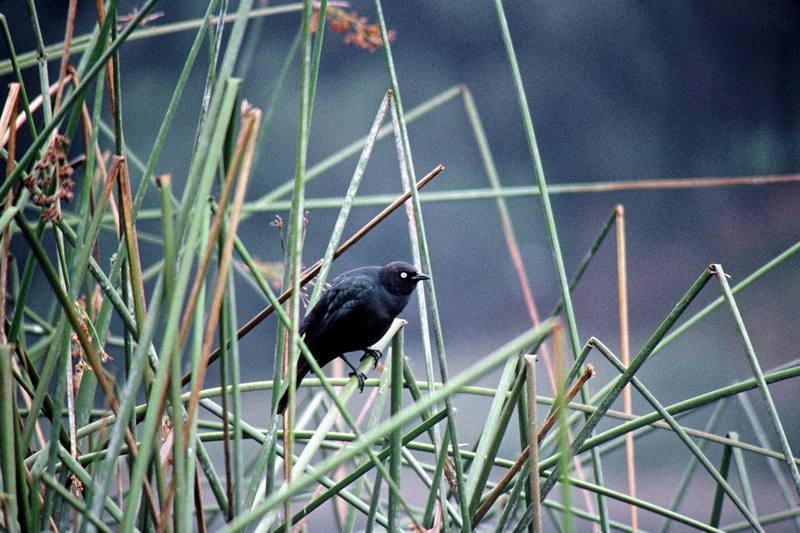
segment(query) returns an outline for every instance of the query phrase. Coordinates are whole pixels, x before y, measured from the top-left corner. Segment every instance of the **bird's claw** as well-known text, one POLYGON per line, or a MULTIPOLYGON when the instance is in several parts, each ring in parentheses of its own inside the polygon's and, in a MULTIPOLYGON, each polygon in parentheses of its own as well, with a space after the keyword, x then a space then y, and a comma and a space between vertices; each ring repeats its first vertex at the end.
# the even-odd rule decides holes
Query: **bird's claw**
POLYGON ((363 391, 367 377, 367 375, 362 372, 350 372, 348 376, 352 378, 355 377, 358 382, 358 387, 359 393, 363 393, 363 391))
POLYGON ((366 357, 371 357, 374 362, 373 369, 377 368, 379 360, 383 357, 383 353, 379 350, 375 349, 364 349, 364 355, 362 359, 366 357))

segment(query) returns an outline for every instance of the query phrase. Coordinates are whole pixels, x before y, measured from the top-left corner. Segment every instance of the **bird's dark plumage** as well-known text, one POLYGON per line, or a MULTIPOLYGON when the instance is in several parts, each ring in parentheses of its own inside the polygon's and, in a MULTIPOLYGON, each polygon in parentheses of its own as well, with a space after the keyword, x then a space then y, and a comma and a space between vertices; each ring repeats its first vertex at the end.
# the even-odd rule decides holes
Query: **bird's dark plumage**
MULTIPOLYGON (((317 303, 307 314, 300 327, 299 331, 313 356, 320 366, 324 366, 338 357, 342 357, 349 366, 354 367, 343 357, 346 352, 361 351, 368 353, 368 348, 380 339, 389 329, 393 320, 405 307, 418 282, 430 278, 418 272, 413 265, 399 261, 380 266, 371 266, 359 268, 346 272, 334 279, 331 285, 322 295, 317 303)), ((311 369, 310 368, 301 354, 297 367, 297 385, 311 369)), ((278 413, 284 412, 288 398, 288 390, 279 401, 278 413)))

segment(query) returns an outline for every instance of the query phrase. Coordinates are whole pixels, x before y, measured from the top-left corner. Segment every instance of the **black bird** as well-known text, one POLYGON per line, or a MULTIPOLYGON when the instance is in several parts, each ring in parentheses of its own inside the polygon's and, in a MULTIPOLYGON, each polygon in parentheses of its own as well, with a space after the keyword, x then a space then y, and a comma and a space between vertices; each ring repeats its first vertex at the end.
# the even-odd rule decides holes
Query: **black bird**
MULTIPOLYGON (((343 356, 346 352, 361 351, 377 360, 382 355, 378 351, 368 349, 388 331, 394 318, 405 308, 418 281, 430 279, 427 275, 418 272, 413 265, 396 260, 383 266, 368 266, 348 271, 334 279, 331 286, 324 293, 302 322, 299 331, 314 358, 322 367, 338 357, 342 358, 352 371, 350 375, 358 378, 361 391, 366 377, 343 356)), ((296 381, 298 385, 310 369, 302 353, 297 366, 296 381)), ((288 389, 279 402, 278 413, 283 414, 288 400, 288 389)))

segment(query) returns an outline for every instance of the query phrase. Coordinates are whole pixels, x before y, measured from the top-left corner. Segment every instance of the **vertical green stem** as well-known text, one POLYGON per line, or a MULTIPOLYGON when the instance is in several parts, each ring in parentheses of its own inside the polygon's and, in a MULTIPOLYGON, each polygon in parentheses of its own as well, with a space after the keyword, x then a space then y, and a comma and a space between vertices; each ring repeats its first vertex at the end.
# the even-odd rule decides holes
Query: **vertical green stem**
MULTIPOLYGON (((391 365, 391 391, 390 412, 392 416, 396 415, 402 408, 403 378, 403 360, 404 356, 403 343, 403 329, 401 328, 394 337, 392 342, 391 365)), ((391 449, 389 474, 397 487, 401 487, 402 437, 402 428, 398 427, 390 436, 389 443, 391 449)), ((389 521, 389 532, 394 533, 400 531, 398 520, 398 498, 392 490, 389 495, 387 516, 389 521)))
POLYGON ((533 513, 532 518, 533 533, 542 533, 542 527, 541 508, 539 494, 539 474, 538 470, 539 452, 537 424, 536 379, 536 357, 532 355, 525 355, 526 377, 528 408, 528 446, 529 452, 528 456, 529 472, 529 489, 533 513))
MULTIPOLYGON (((390 79, 393 99, 393 121, 396 120, 399 132, 398 147, 398 155, 402 174, 408 177, 408 187, 411 191, 411 205, 413 212, 413 225, 416 231, 416 244, 412 235, 413 252, 430 278, 425 285, 425 295, 430 299, 432 320, 442 384, 448 383, 448 368, 440 317, 436 297, 435 282, 420 203, 415 172, 399 87, 385 20, 382 8, 381 0, 375 0, 376 9, 387 68, 390 79)), ((444 402, 448 412, 447 427, 450 433, 457 488, 457 496, 463 521, 462 530, 466 532, 471 530, 471 524, 461 451, 458 445, 457 429, 455 411, 450 397, 445 397, 444 402)), ((423 323, 423 338, 427 337, 425 298, 420 292, 419 297, 421 316, 423 323)), ((426 349, 427 366, 430 371, 432 365, 426 349)), ((429 372, 429 386, 433 380, 429 372)), ((446 449, 440 449, 438 453, 446 453, 446 449)), ((444 510, 444 498, 442 498, 442 507, 444 510)), ((429 346, 429 340, 424 345, 429 346)))
MULTIPOLYGON (((312 13, 312 0, 304 0, 304 10, 302 24, 302 36, 303 48, 297 134, 297 145, 295 157, 295 174, 290 225, 288 268, 292 292, 289 306, 292 326, 289 331, 289 353, 286 375, 289 383, 288 396, 288 406, 284 417, 285 439, 285 471, 288 479, 292 470, 293 445, 294 441, 293 433, 295 417, 296 366, 299 353, 298 345, 300 318, 300 279, 302 264, 304 205, 304 182, 309 134, 311 94, 311 34, 310 30, 312 13)), ((287 499, 284 505, 284 513, 286 521, 286 532, 289 533, 291 521, 291 501, 287 499)))
MULTIPOLYGON (((724 500, 724 493, 722 484, 717 484, 714 494, 709 525, 713 527, 719 527, 723 502, 724 500)), ((720 475, 724 478, 727 478, 729 470, 732 454, 732 446, 724 446, 721 460, 719 470, 720 475)))
MULTIPOLYGON (((744 497, 745 502, 748 508, 754 516, 758 516, 754 498, 752 488, 741 448, 732 446, 733 460, 737 473, 744 497)), ((728 432, 725 436, 734 441, 740 441, 738 432, 728 432)))
POLYGON ((5 518, 4 525, 10 533, 18 532, 17 511, 17 500, 15 452, 15 433, 14 428, 15 422, 13 408, 15 401, 11 368, 11 359, 13 352, 9 344, 2 344, 0 348, 0 466, 2 466, 2 485, 0 485, 5 496, 0 504, 3 509, 5 518))
MULTIPOLYGON (((541 202, 560 290, 564 312, 573 358, 577 356, 580 350, 580 342, 567 278, 542 163, 534 130, 533 123, 520 71, 501 0, 495 0, 496 11, 511 69, 531 158, 533 164, 541 202)), ((594 477, 597 484, 603 485, 603 478, 599 454, 594 448, 591 452, 594 477)), ((604 499, 598 494, 597 499, 602 531, 609 531, 607 509, 604 499)), ((581 402, 586 403, 588 399, 588 394, 585 388, 581 390, 581 402)))

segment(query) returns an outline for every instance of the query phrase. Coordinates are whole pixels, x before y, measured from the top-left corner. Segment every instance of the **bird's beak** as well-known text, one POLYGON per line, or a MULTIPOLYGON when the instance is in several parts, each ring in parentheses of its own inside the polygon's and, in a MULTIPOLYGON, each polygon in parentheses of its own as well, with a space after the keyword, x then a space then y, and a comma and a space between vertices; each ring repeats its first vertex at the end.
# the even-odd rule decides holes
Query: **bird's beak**
POLYGON ((410 278, 414 281, 430 280, 430 277, 422 273, 416 273, 410 278))

